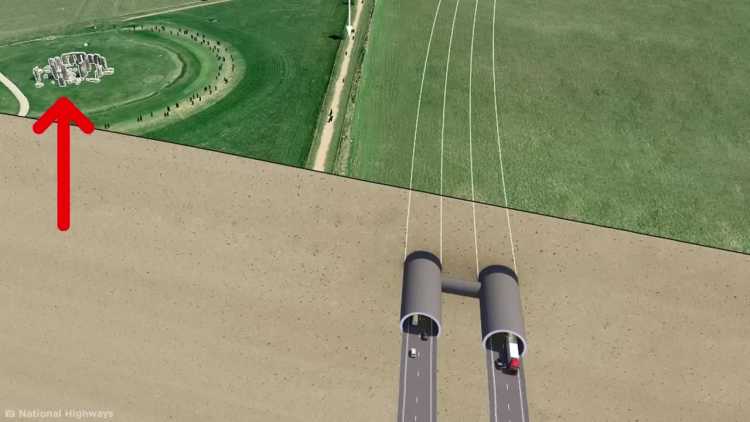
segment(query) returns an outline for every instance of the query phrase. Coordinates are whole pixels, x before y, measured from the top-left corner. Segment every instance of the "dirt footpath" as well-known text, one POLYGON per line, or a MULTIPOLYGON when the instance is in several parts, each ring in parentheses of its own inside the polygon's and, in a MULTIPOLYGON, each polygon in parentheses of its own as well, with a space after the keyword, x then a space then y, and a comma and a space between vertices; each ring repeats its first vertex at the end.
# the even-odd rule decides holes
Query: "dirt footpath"
MULTIPOLYGON (((344 116, 340 106, 342 99, 341 97, 345 86, 345 80, 349 73, 352 53, 356 38, 355 34, 347 34, 345 49, 344 47, 345 55, 342 60, 341 65, 335 80, 334 88, 329 107, 333 114, 330 122, 326 122, 322 130, 312 169, 319 171, 325 171, 325 166, 337 122, 344 116)), ((355 6, 355 14, 351 25, 356 32, 360 27, 359 23, 362 12, 365 8, 364 4, 360 3, 355 6)))
MULTIPOLYGON (((400 342, 398 319, 407 195, 405 191, 176 145, 99 132, 85 138, 72 129, 72 227, 62 234, 55 227, 55 153, 54 130, 39 138, 31 133, 32 120, 0 115, 0 333, 0 409, 80 409, 112 411, 116 421, 379 421, 396 419, 400 342)), ((635 421, 708 420, 745 421, 750 410, 750 337, 749 257, 516 212, 511 213, 526 317, 529 351, 526 366, 531 421, 635 421)), ((439 360, 439 418, 446 421, 488 420, 487 386, 476 303, 467 298, 445 297, 439 360)), ((470 277, 475 266, 470 204, 446 199, 444 236, 446 272, 470 277)), ((480 264, 509 261, 507 229, 503 208, 477 206, 480 264)), ((409 244, 435 250, 436 196, 415 194, 409 244)))

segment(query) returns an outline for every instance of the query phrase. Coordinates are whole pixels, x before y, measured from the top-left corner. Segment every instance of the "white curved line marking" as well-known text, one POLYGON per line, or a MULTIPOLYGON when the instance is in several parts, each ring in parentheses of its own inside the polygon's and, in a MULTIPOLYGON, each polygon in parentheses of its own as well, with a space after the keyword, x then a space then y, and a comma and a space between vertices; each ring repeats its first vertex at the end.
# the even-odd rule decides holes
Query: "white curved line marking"
POLYGON ((441 133, 440 154, 440 247, 440 261, 443 262, 443 190, 444 182, 443 178, 444 170, 444 143, 445 119, 447 96, 447 89, 449 73, 451 53, 453 39, 456 19, 459 6, 461 0, 457 0, 454 12, 450 36, 446 64, 442 113, 441 133))
POLYGON ((504 169, 500 136, 500 131, 497 98, 497 96, 495 62, 495 35, 496 5, 497 1, 495 0, 493 4, 492 38, 492 64, 493 86, 494 104, 496 128, 496 137, 498 150, 501 178, 509 236, 511 247, 513 265, 513 269, 518 276, 519 272, 513 239, 510 219, 510 215, 508 207, 508 197, 505 179, 504 169))
POLYGON ((18 116, 24 117, 28 114, 30 106, 27 98, 16 85, 1 72, 0 73, 0 82, 8 88, 15 97, 19 103, 19 107, 18 116))
POLYGON ((211 2, 205 2, 203 1, 183 6, 171 8, 163 10, 150 12, 130 17, 123 20, 125 22, 152 16, 162 15, 195 8, 209 6, 217 4, 226 3, 232 0, 216 0, 211 2))
POLYGON ((476 218, 475 187, 474 185, 473 156, 472 123, 472 88, 473 66, 473 60, 475 33, 477 11, 478 7, 478 0, 476 0, 473 18, 471 43, 470 50, 470 61, 469 90, 469 103, 468 107, 469 121, 469 146, 471 193, 472 206, 473 228, 474 237, 475 255, 476 275, 478 276, 479 272, 478 251, 478 240, 476 218))
POLYGON ((419 118, 421 107, 423 89, 426 71, 431 48, 431 44, 438 15, 441 3, 442 0, 439 0, 437 4, 428 42, 423 68, 420 85, 417 107, 415 127, 413 141, 409 186, 405 234, 404 259, 406 259, 408 252, 408 236, 410 213, 412 198, 412 193, 415 155, 416 143, 419 125, 419 118))

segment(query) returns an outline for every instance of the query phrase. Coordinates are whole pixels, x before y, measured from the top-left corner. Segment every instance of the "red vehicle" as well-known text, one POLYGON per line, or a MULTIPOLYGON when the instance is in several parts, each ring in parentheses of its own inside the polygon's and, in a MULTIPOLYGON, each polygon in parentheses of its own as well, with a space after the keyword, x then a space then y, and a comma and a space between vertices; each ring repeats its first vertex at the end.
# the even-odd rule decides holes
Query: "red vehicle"
POLYGON ((504 344, 500 352, 500 356, 495 361, 495 365, 496 369, 515 374, 520 369, 521 363, 518 345, 516 338, 512 335, 508 335, 504 344))
POLYGON ((507 338, 507 346, 508 360, 507 369, 512 372, 517 372, 521 365, 521 363, 518 345, 516 338, 513 335, 509 334, 507 338))

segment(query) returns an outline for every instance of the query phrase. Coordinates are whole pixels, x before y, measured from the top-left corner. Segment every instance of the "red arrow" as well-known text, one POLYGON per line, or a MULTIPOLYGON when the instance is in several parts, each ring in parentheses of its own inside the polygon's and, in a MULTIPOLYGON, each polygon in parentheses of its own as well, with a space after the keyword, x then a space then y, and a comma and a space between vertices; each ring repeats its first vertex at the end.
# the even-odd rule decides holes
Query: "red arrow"
POLYGON ((91 121, 66 97, 60 97, 48 110, 43 113, 33 126, 33 131, 38 134, 42 134, 53 122, 57 120, 57 168, 58 172, 57 195, 57 225, 60 231, 67 231, 70 226, 70 122, 75 123, 84 133, 89 134, 95 130, 91 121))

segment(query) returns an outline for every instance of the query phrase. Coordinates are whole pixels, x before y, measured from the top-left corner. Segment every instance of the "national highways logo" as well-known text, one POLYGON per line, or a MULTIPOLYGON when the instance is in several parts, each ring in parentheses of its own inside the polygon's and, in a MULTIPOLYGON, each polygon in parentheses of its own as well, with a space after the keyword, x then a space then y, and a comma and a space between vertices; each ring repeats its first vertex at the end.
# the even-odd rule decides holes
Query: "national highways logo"
POLYGON ((31 419, 35 420, 46 419, 72 419, 76 420, 93 419, 112 419, 114 416, 114 412, 110 410, 90 409, 5 409, 3 414, 6 419, 31 419))

